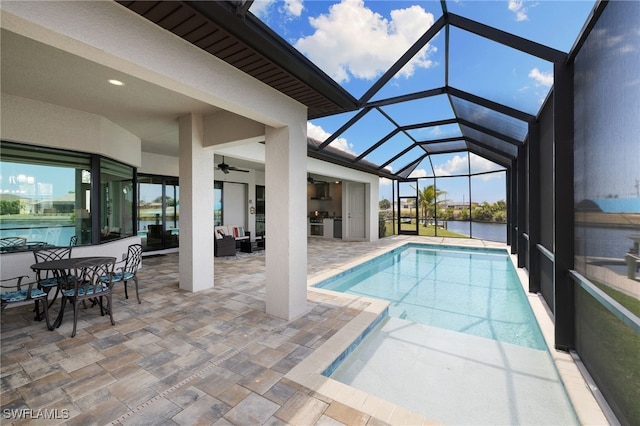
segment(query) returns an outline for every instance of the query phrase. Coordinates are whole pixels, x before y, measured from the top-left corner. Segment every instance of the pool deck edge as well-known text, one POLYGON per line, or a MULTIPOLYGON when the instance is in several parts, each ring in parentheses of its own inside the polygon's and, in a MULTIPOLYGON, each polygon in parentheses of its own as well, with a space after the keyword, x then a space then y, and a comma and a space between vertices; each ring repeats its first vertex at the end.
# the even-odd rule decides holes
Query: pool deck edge
MULTIPOLYGON (((362 335, 388 309, 388 302, 345 294, 340 295, 347 299, 369 302, 369 306, 314 352, 288 372, 285 377, 323 395, 385 422, 395 425, 438 425, 439 423, 423 415, 325 376, 321 374, 362 335)), ((310 287, 308 291, 335 295, 333 291, 310 287)))
MULTIPOLYGON (((290 371, 286 377, 319 393, 382 420, 393 424, 430 425, 439 423, 427 417, 322 375, 325 370, 387 309, 388 302, 340 293, 341 297, 351 298, 358 301, 366 300, 370 302, 370 306, 313 353, 290 371)), ((580 424, 585 425, 609 425, 608 420, 571 354, 556 350, 554 346, 554 327, 552 318, 541 295, 528 292, 528 274, 525 269, 517 267, 517 256, 510 253, 506 244, 480 240, 464 240, 445 238, 417 238, 407 237, 400 239, 397 243, 375 251, 353 261, 308 277, 308 291, 336 295, 335 292, 313 287, 318 283, 355 266, 409 243, 422 243, 478 247, 503 248, 510 257, 540 328, 549 352, 580 424)))
POLYGON ((608 425, 609 422, 602 408, 597 401, 592 391, 571 354, 563 351, 557 350, 554 345, 554 325, 552 316, 541 294, 528 292, 528 272, 523 268, 517 268, 517 255, 510 255, 532 310, 537 321, 554 364, 580 423, 584 425, 608 425))

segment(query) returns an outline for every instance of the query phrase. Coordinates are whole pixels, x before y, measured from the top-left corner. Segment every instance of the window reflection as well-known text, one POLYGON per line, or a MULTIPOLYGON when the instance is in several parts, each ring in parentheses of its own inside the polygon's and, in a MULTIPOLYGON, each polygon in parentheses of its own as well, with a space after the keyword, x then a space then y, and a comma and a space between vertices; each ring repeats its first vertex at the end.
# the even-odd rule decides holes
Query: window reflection
POLYGON ((143 175, 138 175, 138 231, 144 250, 152 250, 179 247, 179 190, 178 179, 174 177, 143 175))
MULTIPOLYGON (((638 93, 630 88, 637 84, 637 70, 640 65, 640 56, 636 50, 613 48, 596 37, 587 41, 576 59, 575 74, 575 179, 575 269, 624 305, 629 297, 637 300, 640 275, 640 146, 638 142, 638 93), (597 80, 591 77, 598 74, 597 80)), ((608 34, 611 42, 635 44, 639 39, 635 17, 640 8, 636 2, 625 2, 613 9, 617 15, 604 14, 598 24, 603 34, 608 34)))
POLYGON ((79 244, 91 244, 90 168, 91 160, 90 155, 3 142, 0 144, 1 170, 0 185, 0 244, 2 252, 25 250, 41 247, 70 245, 73 236, 79 244))
POLYGON ((107 159, 102 158, 101 163, 100 183, 101 211, 101 241, 104 241, 134 235, 133 228, 133 208, 134 204, 133 183, 133 168, 129 166, 107 159))

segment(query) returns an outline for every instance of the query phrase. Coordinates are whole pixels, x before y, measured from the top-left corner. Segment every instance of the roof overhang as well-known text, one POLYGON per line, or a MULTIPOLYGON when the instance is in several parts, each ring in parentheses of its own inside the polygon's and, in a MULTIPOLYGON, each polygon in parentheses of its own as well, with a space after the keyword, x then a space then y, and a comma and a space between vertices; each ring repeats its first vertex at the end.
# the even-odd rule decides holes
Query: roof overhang
POLYGON ((303 104, 308 107, 308 118, 312 119, 357 109, 357 100, 322 71, 252 14, 242 12, 250 2, 210 1, 154 1, 118 0, 118 3, 187 41, 303 104))

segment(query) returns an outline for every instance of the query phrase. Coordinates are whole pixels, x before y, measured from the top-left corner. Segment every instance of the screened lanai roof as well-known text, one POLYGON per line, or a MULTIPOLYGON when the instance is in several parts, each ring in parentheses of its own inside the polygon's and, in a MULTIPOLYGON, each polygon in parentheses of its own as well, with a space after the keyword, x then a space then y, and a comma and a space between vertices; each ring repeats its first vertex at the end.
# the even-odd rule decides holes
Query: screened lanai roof
POLYGON ((307 145, 311 156, 397 179, 451 174, 438 165, 458 154, 489 160, 486 169, 509 168, 528 136, 529 129, 553 86, 553 64, 570 62, 572 49, 579 43, 585 27, 605 4, 588 0, 531 2, 522 0, 486 1, 373 1, 353 0, 327 1, 291 1, 153 2, 124 1, 120 3, 306 105, 309 109, 308 136, 320 142, 307 145), (340 149, 348 155, 335 155, 340 149))

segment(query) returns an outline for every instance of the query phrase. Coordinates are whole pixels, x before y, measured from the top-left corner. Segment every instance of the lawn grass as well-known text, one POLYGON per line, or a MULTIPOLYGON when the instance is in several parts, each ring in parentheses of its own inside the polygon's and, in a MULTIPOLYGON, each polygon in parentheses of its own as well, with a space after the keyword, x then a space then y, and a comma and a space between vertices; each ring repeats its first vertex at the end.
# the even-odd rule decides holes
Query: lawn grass
POLYGON ((578 286, 576 293, 576 340, 578 353, 622 424, 635 424, 640 417, 640 362, 640 335, 620 320, 583 289, 578 286))
MULTIPOLYGON (((432 237, 436 236, 436 227, 432 225, 424 226, 419 224, 418 228, 419 236, 425 236, 432 237)), ((463 234, 458 233, 447 230, 441 227, 437 227, 437 237, 443 237, 470 238, 463 234)), ((393 225, 390 221, 385 224, 386 230, 385 235, 388 236, 393 234, 393 225)), ((401 224, 401 229, 406 230, 415 231, 415 223, 412 224, 401 224)))
POLYGON ((640 317, 640 300, 619 291, 611 287, 604 284, 598 282, 594 282, 595 285, 604 292, 619 303, 630 311, 636 316, 640 317))

